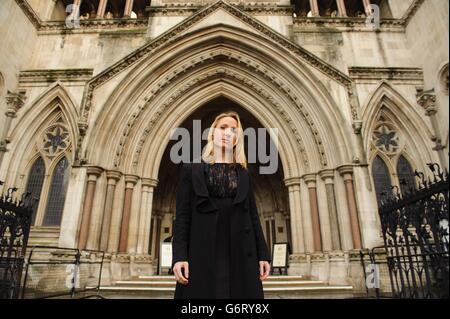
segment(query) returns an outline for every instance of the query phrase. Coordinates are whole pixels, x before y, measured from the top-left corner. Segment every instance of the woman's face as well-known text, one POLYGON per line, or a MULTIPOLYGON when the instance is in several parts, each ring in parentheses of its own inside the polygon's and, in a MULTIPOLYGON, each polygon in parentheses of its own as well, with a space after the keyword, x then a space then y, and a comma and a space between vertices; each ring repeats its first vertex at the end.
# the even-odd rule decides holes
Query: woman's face
POLYGON ((222 117, 218 122, 213 132, 213 138, 215 147, 218 148, 232 150, 237 138, 237 132, 238 124, 236 120, 232 117, 222 117))

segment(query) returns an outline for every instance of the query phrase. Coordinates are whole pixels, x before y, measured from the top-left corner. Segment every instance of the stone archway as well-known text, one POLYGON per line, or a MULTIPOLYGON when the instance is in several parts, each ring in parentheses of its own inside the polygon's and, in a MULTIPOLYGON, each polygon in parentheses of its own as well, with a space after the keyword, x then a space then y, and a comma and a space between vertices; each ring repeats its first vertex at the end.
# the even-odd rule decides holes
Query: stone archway
MULTIPOLYGON (((274 242, 291 242, 291 229, 289 209, 289 198, 287 190, 284 184, 284 178, 283 165, 278 158, 278 168, 275 174, 267 175, 257 174, 258 163, 249 163, 249 174, 255 182, 255 194, 262 227, 268 244, 270 248, 274 242)), ((172 235, 172 228, 176 207, 176 196, 177 178, 179 174, 180 166, 172 162, 170 158, 170 150, 175 141, 171 141, 166 147, 159 167, 158 180, 158 185, 155 189, 153 196, 152 213, 152 222, 151 226, 149 252, 154 258, 158 255, 160 242, 166 237, 172 235)), ((180 127, 186 128, 192 135, 193 120, 201 120, 202 131, 210 125, 216 115, 225 110, 233 110, 239 113, 243 127, 257 129, 263 127, 253 115, 238 104, 224 97, 218 97, 204 104, 190 115, 180 127)), ((203 141, 202 148, 207 142, 203 141)))
MULTIPOLYGON (((166 208, 155 199, 157 186, 162 182, 160 173, 168 169, 164 168, 164 157, 169 141, 169 135, 173 128, 179 127, 211 101, 220 97, 225 98, 237 104, 264 128, 279 128, 279 154, 283 169, 283 182, 288 194, 292 248, 292 272, 299 274, 312 272, 310 254, 317 253, 323 260, 325 252, 336 251, 341 259, 344 252, 362 246, 359 220, 372 218, 369 214, 358 216, 353 181, 355 169, 351 163, 353 139, 348 125, 341 124, 356 118, 355 105, 345 97, 350 86, 336 71, 319 63, 319 67, 340 80, 325 81, 328 87, 334 89, 332 96, 316 72, 301 59, 270 39, 233 26, 219 24, 201 28, 182 35, 175 41, 170 41, 151 52, 149 46, 94 78, 87 88, 79 124, 82 134, 78 148, 78 160, 82 165, 74 175, 72 189, 82 189, 86 199, 81 211, 69 213, 65 223, 70 243, 76 243, 81 237, 88 248, 98 247, 99 230, 106 229, 106 243, 101 241, 110 253, 124 256, 125 260, 139 256, 145 260, 148 256, 152 215, 161 215, 158 207, 166 208), (81 221, 81 229, 75 237, 74 220, 81 221), (121 72, 134 61, 138 61, 126 72, 121 72), (340 110, 339 103, 348 106, 340 110)), ((321 264, 317 262, 315 271, 323 273, 321 264)))

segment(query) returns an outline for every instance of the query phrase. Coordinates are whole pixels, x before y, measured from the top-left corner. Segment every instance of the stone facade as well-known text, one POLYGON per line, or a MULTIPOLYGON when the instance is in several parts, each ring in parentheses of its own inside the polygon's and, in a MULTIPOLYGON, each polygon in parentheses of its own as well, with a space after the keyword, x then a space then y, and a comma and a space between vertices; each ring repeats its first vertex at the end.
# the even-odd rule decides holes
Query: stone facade
POLYGON ((240 112, 244 123, 252 127, 279 128, 279 153, 281 166, 277 174, 259 177, 254 181, 261 221, 268 243, 288 241, 291 245, 289 273, 319 279, 334 284, 351 284, 360 290, 364 289, 358 253, 361 248, 371 248, 382 244, 373 171, 374 160, 382 158, 392 183, 399 186, 397 167, 400 158, 407 160, 413 169, 426 172, 426 163, 435 162, 448 169, 448 0, 415 0, 353 1, 351 5, 339 0, 326 7, 316 0, 221 1, 195 0, 111 1, 82 1, 80 27, 67 27, 65 9, 72 1, 5 0, 0 2, 0 112, 0 179, 23 190, 31 187, 30 176, 39 157, 44 161, 39 204, 32 232, 32 242, 107 251, 104 282, 151 274, 156 271, 160 242, 170 237, 174 215, 177 172, 175 165, 168 163, 169 135, 174 127, 188 127, 194 118, 209 124, 214 114, 231 106, 240 112), (63 202, 52 191, 63 158, 70 163, 63 182, 63 202), (47 216, 51 201, 61 204, 59 225, 49 224, 47 216), (379 5, 381 19, 378 27, 365 22, 372 4, 379 5), (396 143, 380 145, 375 138, 387 132, 396 143), (52 147, 58 133, 65 141, 52 147))

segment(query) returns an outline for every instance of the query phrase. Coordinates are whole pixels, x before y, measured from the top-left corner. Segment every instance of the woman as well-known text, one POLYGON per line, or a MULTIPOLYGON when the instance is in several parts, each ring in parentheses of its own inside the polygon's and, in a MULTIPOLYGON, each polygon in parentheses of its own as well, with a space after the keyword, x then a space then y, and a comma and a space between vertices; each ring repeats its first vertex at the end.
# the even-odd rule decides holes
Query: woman
POLYGON ((208 142, 201 157, 201 163, 183 163, 180 181, 177 191, 176 206, 176 216, 173 233, 173 256, 172 267, 177 281, 174 298, 264 298, 262 283, 269 275, 271 260, 263 234, 256 205, 252 181, 248 173, 244 145, 244 137, 239 115, 234 112, 226 112, 218 115, 212 124, 208 136, 208 142))

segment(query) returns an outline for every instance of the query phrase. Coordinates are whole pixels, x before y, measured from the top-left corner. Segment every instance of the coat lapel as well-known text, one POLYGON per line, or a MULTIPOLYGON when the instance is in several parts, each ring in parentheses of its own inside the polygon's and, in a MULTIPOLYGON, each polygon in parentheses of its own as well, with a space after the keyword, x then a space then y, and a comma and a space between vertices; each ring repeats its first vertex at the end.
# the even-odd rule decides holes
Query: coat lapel
MULTIPOLYGON (((198 211, 201 212, 208 213, 217 210, 216 206, 211 199, 208 190, 206 183, 205 174, 207 164, 202 160, 201 163, 193 163, 192 170, 193 168, 192 175, 193 187, 194 191, 197 196, 196 202, 195 204, 198 211)), ((238 165, 237 174, 238 172, 238 181, 237 192, 235 197, 233 201, 233 205, 236 205, 241 202, 245 200, 247 196, 249 184, 248 176, 248 172, 240 165, 238 165)))

